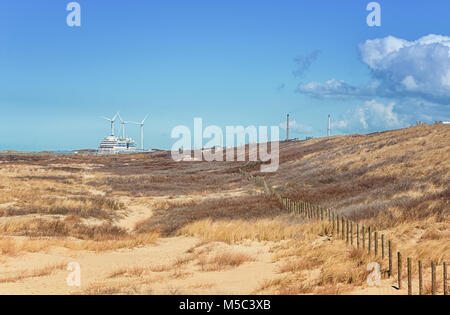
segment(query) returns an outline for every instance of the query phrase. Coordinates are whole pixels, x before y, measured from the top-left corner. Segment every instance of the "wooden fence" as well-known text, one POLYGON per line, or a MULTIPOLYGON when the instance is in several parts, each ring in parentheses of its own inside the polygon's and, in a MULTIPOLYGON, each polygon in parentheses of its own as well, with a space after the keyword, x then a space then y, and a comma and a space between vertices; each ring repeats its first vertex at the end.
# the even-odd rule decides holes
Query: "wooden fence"
MULTIPOLYGON (((368 254, 381 259, 388 266, 384 273, 387 278, 394 278, 394 266, 393 262, 394 256, 392 240, 387 240, 384 234, 379 234, 376 230, 371 227, 362 226, 358 223, 354 222, 339 214, 333 209, 325 208, 302 201, 293 201, 288 198, 284 198, 274 189, 268 185, 263 177, 255 176, 240 169, 240 173, 248 180, 263 188, 266 195, 273 195, 277 198, 284 209, 295 215, 299 215, 306 220, 313 221, 328 221, 331 226, 332 235, 335 235, 337 239, 345 241, 347 245, 360 249, 367 250, 368 254)), ((447 278, 447 265, 445 261, 439 266, 436 261, 432 260, 429 264, 431 270, 430 281, 424 281, 424 267, 423 263, 420 259, 413 264, 413 258, 407 257, 406 262, 407 282, 408 294, 411 295, 416 291, 420 295, 425 294, 425 284, 429 284, 426 288, 432 295, 436 295, 438 291, 438 286, 437 277, 438 267, 441 267, 443 288, 442 291, 444 295, 448 295, 447 278), (418 276, 417 291, 413 290, 413 275, 416 271, 418 276)), ((403 288, 403 272, 405 268, 403 257, 399 250, 396 254, 397 262, 396 266, 397 280, 397 287, 399 290, 403 288)))

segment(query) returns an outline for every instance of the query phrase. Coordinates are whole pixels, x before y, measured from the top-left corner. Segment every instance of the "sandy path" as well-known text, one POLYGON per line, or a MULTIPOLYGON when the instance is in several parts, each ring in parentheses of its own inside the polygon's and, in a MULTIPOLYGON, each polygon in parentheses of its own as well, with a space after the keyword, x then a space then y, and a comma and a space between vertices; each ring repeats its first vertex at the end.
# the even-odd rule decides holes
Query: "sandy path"
POLYGON ((111 252, 100 253, 80 251, 82 252, 75 252, 63 249, 55 249, 48 254, 38 253, 28 254, 20 257, 8 258, 4 264, 0 265, 0 279, 7 276, 16 275, 23 271, 36 270, 54 264, 58 264, 64 262, 76 262, 80 264, 81 268, 82 285, 81 288, 67 286, 66 279, 70 272, 65 270, 57 270, 52 274, 48 276, 30 278, 11 283, 0 283, 0 294, 69 294, 77 292, 86 288, 95 283, 103 281, 108 278, 108 275, 119 267, 126 265, 155 266, 171 264, 174 258, 182 254, 188 249, 197 243, 197 240, 193 238, 178 238, 160 239, 157 245, 141 248, 120 250, 111 252))
POLYGON ((153 213, 152 209, 150 207, 143 205, 131 205, 127 204, 127 210, 123 213, 121 218, 115 222, 115 225, 126 229, 130 232, 134 230, 136 224, 141 221, 151 217, 153 213))
POLYGON ((154 294, 251 294, 260 287, 264 281, 277 276, 278 266, 273 263, 269 245, 257 243, 242 245, 228 245, 220 243, 201 244, 198 239, 190 237, 162 238, 153 246, 100 253, 82 251, 76 252, 59 248, 53 249, 47 253, 34 253, 16 257, 9 257, 0 263, 0 294, 64 294, 85 293, 98 286, 102 290, 111 287, 123 288, 122 293, 135 293, 137 287, 139 294, 149 293, 154 294), (196 259, 198 254, 187 264, 181 266, 175 265, 176 259, 185 258, 191 248, 199 248, 210 255, 227 251, 248 253, 256 260, 247 262, 237 267, 231 267, 224 270, 210 271, 203 270, 196 259), (54 270, 51 274, 37 277, 31 277, 7 283, 1 283, 1 279, 44 268, 48 265, 63 264, 62 268, 54 270), (69 262, 76 262, 80 264, 82 283, 81 287, 71 287, 67 285, 66 279, 70 272, 64 269, 69 262), (111 278, 113 271, 127 269, 142 268, 152 270, 144 275, 128 275, 111 278))

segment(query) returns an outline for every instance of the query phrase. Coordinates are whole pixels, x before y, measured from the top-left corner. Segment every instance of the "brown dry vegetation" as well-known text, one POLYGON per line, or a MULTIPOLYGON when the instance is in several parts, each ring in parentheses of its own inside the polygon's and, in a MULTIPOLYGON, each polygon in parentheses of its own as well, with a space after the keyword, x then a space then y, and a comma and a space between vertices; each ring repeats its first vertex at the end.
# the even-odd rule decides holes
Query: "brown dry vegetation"
MULTIPOLYGON (((251 293, 304 294, 342 294, 365 287, 367 262, 375 260, 364 252, 347 248, 344 242, 336 241, 328 224, 307 222, 284 213, 276 199, 262 196, 260 190, 239 175, 239 167, 262 177, 283 196, 335 209, 361 224, 372 226, 395 242, 395 250, 400 249, 405 256, 421 259, 426 263, 432 258, 439 262, 450 261, 450 128, 446 125, 421 126, 382 133, 287 142, 280 143, 280 167, 277 173, 259 174, 260 163, 226 162, 173 162, 168 152, 119 156, 0 155, 0 261, 49 251, 53 248, 64 248, 71 251, 93 251, 100 255, 104 252, 158 245, 158 238, 195 237, 202 242, 180 257, 173 257, 172 264, 148 267, 140 265, 116 268, 105 279, 80 290, 86 294, 152 294, 160 281, 174 281, 175 287, 165 289, 166 294, 184 292, 177 281, 193 279, 202 272, 236 272, 248 265, 261 263, 258 254, 250 254, 239 246, 248 242, 269 248, 276 276, 261 282, 251 293), (219 250, 207 244, 218 244, 240 247, 237 251, 229 248, 219 250), (135 209, 142 209, 142 213, 135 216, 135 209)), ((214 290, 214 285, 196 283, 191 286, 203 290, 214 290)), ((22 281, 27 274, 23 272, 7 276, 22 281)))

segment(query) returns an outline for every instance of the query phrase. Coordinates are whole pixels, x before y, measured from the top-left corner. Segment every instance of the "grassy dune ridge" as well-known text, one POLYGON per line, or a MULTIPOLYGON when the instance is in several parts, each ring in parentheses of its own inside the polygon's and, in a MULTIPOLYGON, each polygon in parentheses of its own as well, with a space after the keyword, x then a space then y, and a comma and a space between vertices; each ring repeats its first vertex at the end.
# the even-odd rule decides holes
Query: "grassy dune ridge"
MULTIPOLYGON (((276 173, 259 174, 259 163, 227 162, 173 162, 169 152, 116 156, 0 155, 0 265, 26 255, 50 254, 60 247, 72 253, 94 252, 97 258, 128 249, 130 255, 141 249, 155 250, 172 242, 182 242, 185 237, 197 239, 199 244, 166 263, 167 269, 142 265, 115 267, 101 280, 93 280, 81 293, 91 294, 160 292, 171 293, 181 291, 176 288, 161 288, 162 283, 191 288, 189 292, 221 292, 211 283, 196 284, 205 272, 230 279, 227 273, 242 272, 242 278, 252 270, 271 268, 270 278, 260 281, 246 293, 307 294, 338 294, 364 289, 367 275, 366 265, 374 259, 362 251, 346 248, 344 243, 331 241, 329 224, 318 222, 306 222, 285 212, 275 198, 262 196, 260 189, 240 176, 239 167, 256 176, 261 176, 283 196, 331 208, 366 226, 372 226, 390 238, 397 240, 395 246, 406 255, 426 260, 432 257, 439 262, 450 261, 450 125, 423 125, 405 129, 367 135, 354 135, 280 143, 280 168, 276 173)), ((59 269, 47 268, 48 264, 35 269, 47 272, 8 274, 3 278, 19 283, 29 278, 57 276, 59 269)))

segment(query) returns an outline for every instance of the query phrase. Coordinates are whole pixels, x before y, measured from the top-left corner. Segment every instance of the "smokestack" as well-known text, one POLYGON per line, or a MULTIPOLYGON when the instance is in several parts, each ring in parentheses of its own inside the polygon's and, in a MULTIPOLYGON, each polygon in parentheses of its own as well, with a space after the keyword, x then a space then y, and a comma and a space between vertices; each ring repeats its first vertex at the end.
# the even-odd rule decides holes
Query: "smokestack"
POLYGON ((332 116, 328 115, 328 137, 332 136, 331 135, 331 117, 332 116))
POLYGON ((289 113, 287 116, 286 134, 286 141, 289 141, 290 137, 290 133, 289 118, 289 113))

